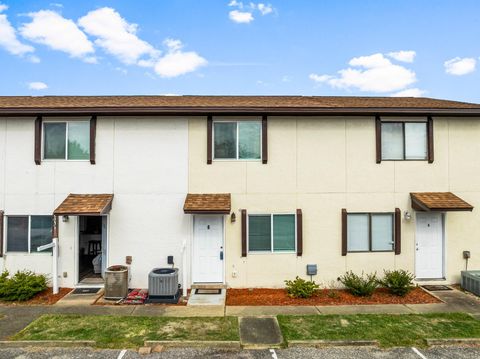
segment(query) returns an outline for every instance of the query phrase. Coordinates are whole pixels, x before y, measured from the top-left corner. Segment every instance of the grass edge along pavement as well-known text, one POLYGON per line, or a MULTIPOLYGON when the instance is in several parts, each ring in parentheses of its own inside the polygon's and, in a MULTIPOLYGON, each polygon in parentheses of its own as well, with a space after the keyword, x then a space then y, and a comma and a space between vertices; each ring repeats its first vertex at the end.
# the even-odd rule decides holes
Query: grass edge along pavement
POLYGON ((239 341, 238 321, 236 317, 150 317, 124 316, 98 315, 62 315, 46 314, 31 323, 10 339, 15 340, 95 340, 98 348, 134 348, 143 346, 145 340, 188 340, 207 341, 211 340, 230 341, 239 341))
POLYGON ((317 315, 297 316, 279 315, 277 318, 285 341, 294 340, 378 340, 381 347, 401 347, 408 346, 427 347, 426 339, 463 338, 480 338, 480 321, 465 313, 430 313, 428 314, 361 314, 339 315, 317 315))

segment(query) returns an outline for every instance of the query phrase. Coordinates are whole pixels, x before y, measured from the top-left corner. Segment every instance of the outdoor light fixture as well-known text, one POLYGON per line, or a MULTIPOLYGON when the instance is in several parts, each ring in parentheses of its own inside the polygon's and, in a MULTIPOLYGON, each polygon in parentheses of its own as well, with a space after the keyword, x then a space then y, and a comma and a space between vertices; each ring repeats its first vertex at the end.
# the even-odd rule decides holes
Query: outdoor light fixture
POLYGON ((68 215, 64 215, 63 217, 62 215, 62 222, 68 222, 69 220, 69 216, 68 215))
POLYGON ((236 216, 235 212, 232 212, 231 217, 231 223, 235 223, 236 221, 236 216))
POLYGON ((411 220, 411 213, 407 211, 405 211, 404 214, 404 219, 408 221, 411 220))

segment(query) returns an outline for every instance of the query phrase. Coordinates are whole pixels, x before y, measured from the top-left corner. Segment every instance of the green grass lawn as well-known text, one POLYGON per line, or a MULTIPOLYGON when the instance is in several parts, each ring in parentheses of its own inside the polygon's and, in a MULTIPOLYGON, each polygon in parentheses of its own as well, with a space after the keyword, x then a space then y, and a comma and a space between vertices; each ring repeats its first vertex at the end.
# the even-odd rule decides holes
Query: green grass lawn
POLYGON ((403 346, 426 346, 425 339, 452 338, 480 338, 480 322, 467 314, 461 313, 439 313, 437 314, 418 314, 390 315, 373 314, 341 315, 290 316, 278 316, 278 320, 285 339, 292 340, 378 340, 382 347, 403 346))
POLYGON ((238 327, 238 318, 230 317, 187 318, 157 317, 109 316, 56 315, 43 315, 13 337, 12 340, 95 340, 98 347, 109 348, 128 348, 142 346, 145 340, 239 340, 238 327))

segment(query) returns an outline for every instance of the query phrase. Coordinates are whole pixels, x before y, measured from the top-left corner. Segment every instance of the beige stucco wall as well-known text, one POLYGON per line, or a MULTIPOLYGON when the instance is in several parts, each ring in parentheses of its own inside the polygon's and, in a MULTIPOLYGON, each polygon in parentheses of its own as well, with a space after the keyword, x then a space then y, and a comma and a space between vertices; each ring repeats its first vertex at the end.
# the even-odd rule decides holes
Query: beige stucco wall
MULTIPOLYGON (((480 118, 434 118, 435 161, 431 165, 425 161, 385 161, 380 164, 375 164, 375 123, 373 117, 268 117, 268 163, 239 161, 215 161, 210 165, 206 165, 206 118, 190 118, 189 123, 189 193, 220 193, 227 192, 232 194, 232 209, 239 219, 242 208, 251 213, 267 213, 294 212, 297 207, 303 210, 304 249, 302 258, 292 254, 250 254, 245 258, 241 258, 241 220, 231 223, 227 217, 225 242, 226 260, 226 282, 233 287, 283 286, 284 280, 293 278, 297 275, 305 277, 306 264, 318 264, 319 274, 314 279, 327 285, 347 270, 383 273, 383 269, 400 269, 415 270, 415 221, 408 193, 416 191, 452 191, 476 207, 480 205, 480 118), (345 208, 351 212, 393 212, 397 206, 402 211, 402 252, 399 256, 392 253, 351 253, 341 257, 341 209, 345 208), (411 212, 413 218, 407 222, 403 217, 405 211, 411 212)), ((460 271, 464 266, 462 250, 472 251, 469 267, 480 269, 480 213, 477 209, 472 212, 446 213, 446 282, 458 282, 460 271)))

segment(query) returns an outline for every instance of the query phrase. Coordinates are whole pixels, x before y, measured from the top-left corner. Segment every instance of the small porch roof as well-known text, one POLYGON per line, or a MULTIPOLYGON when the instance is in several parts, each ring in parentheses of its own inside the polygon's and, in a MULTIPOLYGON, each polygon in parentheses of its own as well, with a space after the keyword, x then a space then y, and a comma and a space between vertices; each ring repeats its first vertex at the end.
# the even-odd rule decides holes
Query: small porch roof
POLYGON ((412 204, 412 208, 418 211, 473 211, 473 206, 454 194, 450 192, 417 192, 415 193, 410 193, 411 197, 412 204))
POLYGON ((231 210, 231 193, 224 193, 222 194, 187 194, 184 205, 184 213, 189 214, 229 214, 231 210))
POLYGON ((69 194, 65 200, 54 210, 54 215, 104 215, 109 213, 111 209, 113 198, 113 194, 69 194))

